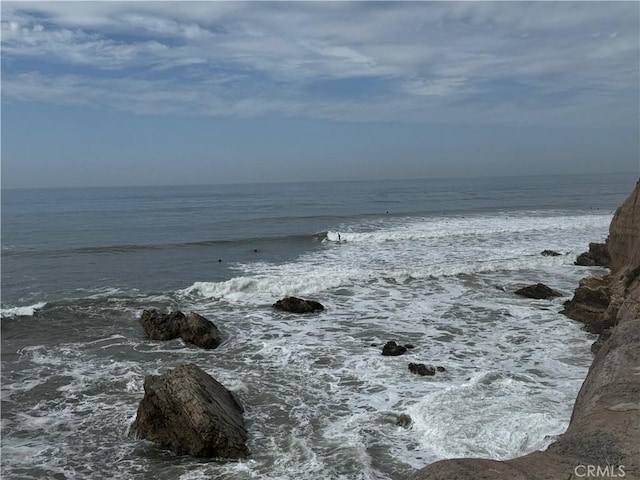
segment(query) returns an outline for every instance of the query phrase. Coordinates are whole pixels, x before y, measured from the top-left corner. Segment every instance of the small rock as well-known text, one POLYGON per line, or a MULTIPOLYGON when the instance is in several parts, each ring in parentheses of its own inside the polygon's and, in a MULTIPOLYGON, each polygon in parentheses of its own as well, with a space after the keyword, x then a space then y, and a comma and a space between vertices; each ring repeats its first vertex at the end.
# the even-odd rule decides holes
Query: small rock
POLYGON ((558 252, 551 250, 545 250, 540 253, 544 256, 560 256, 562 255, 558 252))
POLYGON ((389 341, 383 346, 382 353, 383 356, 398 356, 404 354, 407 350, 407 348, 401 345, 399 345, 394 341, 389 341))
POLYGON ((436 368, 431 366, 427 366, 424 364, 409 363, 408 368, 410 372, 423 376, 433 376, 436 372, 436 368))
POLYGON ((527 286, 515 291, 516 294, 529 298, 538 299, 546 299, 554 297, 560 297, 563 295, 561 293, 541 283, 536 283, 538 284, 527 286))
POLYGON ((403 346, 407 349, 413 349, 416 347, 412 344, 406 344, 403 346))
POLYGON ((437 372, 444 372, 446 371, 445 367, 441 366, 437 366, 436 368, 437 372))
POLYGON ((273 304, 273 308, 283 311, 294 313, 311 313, 324 310, 324 306, 318 302, 310 300, 306 300, 295 297, 286 297, 273 304))
POLYGON ((410 416, 406 414, 401 414, 397 416, 396 425, 404 428, 408 428, 411 424, 412 420, 410 416))

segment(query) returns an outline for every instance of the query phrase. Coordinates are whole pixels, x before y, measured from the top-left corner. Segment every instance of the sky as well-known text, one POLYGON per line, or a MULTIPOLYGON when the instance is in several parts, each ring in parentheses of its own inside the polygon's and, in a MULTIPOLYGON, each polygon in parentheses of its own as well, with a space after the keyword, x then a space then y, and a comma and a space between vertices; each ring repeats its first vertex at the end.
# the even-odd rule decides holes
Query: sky
POLYGON ((473 176, 640 172, 640 2, 169 2, 1 2, 1 171, 3 188, 155 185, 392 179, 473 176))

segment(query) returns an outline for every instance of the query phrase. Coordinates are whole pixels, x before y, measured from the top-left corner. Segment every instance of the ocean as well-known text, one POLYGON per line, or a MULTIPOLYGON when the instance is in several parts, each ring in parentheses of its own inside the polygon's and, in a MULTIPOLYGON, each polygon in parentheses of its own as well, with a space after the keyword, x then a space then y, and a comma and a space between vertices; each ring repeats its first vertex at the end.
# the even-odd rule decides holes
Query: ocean
POLYGON ((558 312, 582 277, 605 269, 574 266, 575 257, 593 241, 604 241, 613 213, 633 188, 637 177, 627 174, 356 182, 64 189, 2 189, 2 415, 2 479, 201 479, 366 480, 399 479, 438 459, 465 456, 505 459, 547 447, 568 425, 574 400, 593 358, 589 348, 595 337, 558 312), (143 392, 144 375, 160 373, 184 363, 195 363, 237 394, 244 405, 251 457, 244 461, 208 461, 173 454, 127 435, 143 392), (215 323, 226 339, 218 349, 207 352, 179 341, 160 342, 147 340, 137 320, 143 309, 196 311, 215 323), (320 301, 327 308, 318 314, 300 316, 274 311, 270 305, 288 294, 320 301), (516 296, 513 290, 540 281, 565 295, 555 300, 532 300, 516 296), (447 370, 429 378, 408 372, 408 362, 442 365, 447 370), (383 357, 380 349, 388 339, 416 346, 399 357, 383 357), (408 429, 395 425, 400 413, 413 419, 408 429), (559 251, 561 256, 541 256, 544 249, 559 251))

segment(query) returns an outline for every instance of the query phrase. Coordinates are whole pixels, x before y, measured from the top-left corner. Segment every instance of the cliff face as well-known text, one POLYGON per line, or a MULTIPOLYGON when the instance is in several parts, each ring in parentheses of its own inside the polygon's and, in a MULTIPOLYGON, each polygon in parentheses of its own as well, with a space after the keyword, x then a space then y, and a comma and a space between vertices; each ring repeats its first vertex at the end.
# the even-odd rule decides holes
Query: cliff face
POLYGON ((421 469, 412 476, 410 480, 549 480, 560 479, 565 480, 587 478, 591 466, 593 478, 640 478, 640 181, 630 196, 616 212, 611 223, 606 245, 611 257, 611 273, 605 276, 591 277, 582 280, 573 299, 565 305, 565 313, 573 319, 584 322, 587 329, 600 334, 599 349, 575 403, 570 424, 566 432, 544 452, 535 452, 509 461, 498 461, 479 459, 457 459, 440 461, 421 469))
POLYGON ((635 189, 625 202, 617 210, 610 227, 610 232, 606 244, 611 257, 611 269, 613 273, 623 270, 625 267, 638 268, 640 265, 640 250, 639 246, 640 230, 640 190, 637 184, 635 189))

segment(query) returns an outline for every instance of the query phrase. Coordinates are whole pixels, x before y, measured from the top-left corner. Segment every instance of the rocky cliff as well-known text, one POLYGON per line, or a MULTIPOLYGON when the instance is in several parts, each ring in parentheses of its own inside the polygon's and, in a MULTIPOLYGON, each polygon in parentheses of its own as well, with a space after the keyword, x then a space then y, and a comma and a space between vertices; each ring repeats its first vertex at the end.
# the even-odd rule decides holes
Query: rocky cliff
POLYGON ((602 335, 596 344, 598 351, 576 400, 568 429, 548 449, 507 461, 497 461, 482 459, 455 459, 436 462, 416 472, 410 480, 555 480, 564 480, 588 478, 615 478, 640 479, 640 181, 630 196, 616 212, 611 223, 606 246, 611 258, 611 273, 605 276, 589 277, 581 282, 573 299, 566 303, 564 313, 576 320, 584 322, 588 330, 602 335))

